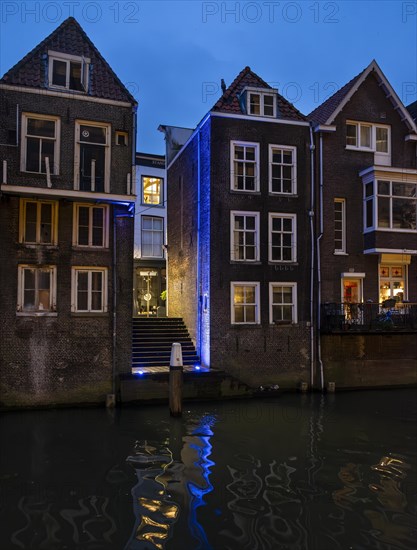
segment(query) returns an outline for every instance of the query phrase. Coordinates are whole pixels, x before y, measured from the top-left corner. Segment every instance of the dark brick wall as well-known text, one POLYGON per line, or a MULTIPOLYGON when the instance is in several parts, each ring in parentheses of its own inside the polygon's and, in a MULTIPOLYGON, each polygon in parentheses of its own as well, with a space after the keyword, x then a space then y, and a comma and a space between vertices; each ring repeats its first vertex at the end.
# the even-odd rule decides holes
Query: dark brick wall
MULTIPOLYGON (((38 245, 29 247, 19 243, 19 197, 4 193, 0 198, 0 406, 43 406, 48 405, 104 402, 106 394, 113 391, 113 368, 118 372, 130 372, 133 257, 133 213, 128 212, 128 204, 109 205, 109 248, 100 250, 81 250, 72 247, 73 214, 74 203, 69 199, 59 199, 58 216, 58 245, 53 247, 38 245), (23 263, 38 265, 50 264, 57 266, 57 316, 16 316, 18 265, 23 263), (71 266, 99 266, 108 268, 108 312, 101 314, 71 314, 71 266), (114 250, 116 267, 114 271, 114 250), (116 292, 116 313, 114 298, 116 292)), ((60 176, 52 176, 52 187, 67 190, 73 190, 75 119, 81 119, 111 123, 112 131, 110 188, 112 194, 126 194, 126 176, 131 170, 131 143, 126 147, 114 146, 114 130, 126 130, 132 139, 132 108, 48 96, 43 93, 2 92, 0 104, 2 125, 13 128, 17 103, 20 111, 61 116, 60 176)), ((0 158, 8 161, 8 184, 46 188, 46 177, 20 172, 20 147, 8 147, 0 143, 0 158)), ((79 202, 89 202, 83 198, 79 202)))
MULTIPOLYGON (((379 298, 378 277, 378 267, 379 255, 364 255, 363 251, 368 248, 377 247, 400 249, 416 249, 416 235, 382 232, 363 235, 363 184, 359 172, 374 165, 374 154, 362 151, 346 150, 346 120, 361 121, 391 125, 392 167, 416 169, 415 142, 405 142, 404 138, 410 132, 398 113, 371 73, 363 84, 339 114, 334 122, 337 128, 336 132, 323 134, 323 148, 324 181, 323 192, 324 233, 321 242, 322 284, 322 302, 341 301, 341 273, 351 270, 367 273, 363 283, 363 296, 365 301, 370 299, 377 303, 379 298), (346 202, 346 243, 347 255, 334 255, 334 228, 333 205, 334 198, 344 198, 346 202), (381 113, 385 113, 385 118, 381 118, 381 113)), ((410 301, 417 301, 417 261, 414 255, 409 268, 408 287, 410 301)), ((316 159, 318 163, 319 141, 317 137, 316 159)))
POLYGON ((198 136, 194 138, 168 171, 168 216, 169 238, 168 280, 169 288, 169 315, 183 317, 194 340, 198 340, 197 311, 202 308, 201 338, 203 357, 208 336, 210 344, 210 366, 226 370, 251 385, 276 384, 293 387, 300 381, 309 379, 310 344, 309 309, 310 244, 309 223, 310 180, 309 169, 309 127, 219 118, 213 117, 201 130, 200 145, 201 194, 200 201, 201 214, 200 243, 201 271, 200 288, 197 288, 197 202, 198 136), (230 260, 230 210, 260 211, 261 256, 259 265, 232 264, 230 260), (261 192, 255 195, 230 192, 230 140, 260 142, 260 170, 261 192), (268 265, 268 216, 269 212, 297 213, 298 261, 296 265, 268 265), (291 145, 297 146, 297 197, 271 197, 268 192, 268 144, 291 145), (231 310, 230 281, 260 281, 261 322, 259 326, 231 326, 231 310), (298 325, 289 327, 269 326, 269 282, 298 282, 298 325), (179 183, 181 176, 184 182, 183 195, 183 245, 181 251, 181 192, 179 183), (208 231, 210 235, 210 245, 208 250, 208 231))
POLYGON ((16 130, 16 107, 19 111, 18 133, 21 138, 21 116, 22 112, 59 116, 61 121, 60 160, 59 176, 51 175, 52 187, 63 189, 74 189, 74 158, 75 136, 75 120, 82 120, 106 123, 111 123, 111 161, 110 192, 116 194, 126 194, 127 184, 126 185, 127 174, 131 171, 132 159, 131 145, 132 141, 132 108, 74 99, 50 96, 41 91, 34 93, 17 92, 6 90, 0 90, 0 119, 3 130, 0 135, 4 139, 0 140, 1 159, 8 162, 9 183, 13 180, 13 185, 18 185, 38 187, 46 187, 46 176, 28 173, 20 172, 20 147, 3 147, 7 134, 8 129, 16 130), (129 146, 115 146, 115 130, 127 131, 129 135, 129 146))

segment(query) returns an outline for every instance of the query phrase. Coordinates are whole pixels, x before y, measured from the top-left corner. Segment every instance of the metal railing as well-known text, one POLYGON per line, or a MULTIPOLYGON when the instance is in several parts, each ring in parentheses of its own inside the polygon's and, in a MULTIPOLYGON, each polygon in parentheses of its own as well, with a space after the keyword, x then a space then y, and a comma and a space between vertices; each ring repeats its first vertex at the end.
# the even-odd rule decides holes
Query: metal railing
POLYGON ((393 299, 378 304, 373 302, 359 303, 346 303, 329 302, 321 304, 321 332, 328 333, 343 331, 376 332, 386 331, 417 330, 417 303, 407 302, 397 302, 393 299))

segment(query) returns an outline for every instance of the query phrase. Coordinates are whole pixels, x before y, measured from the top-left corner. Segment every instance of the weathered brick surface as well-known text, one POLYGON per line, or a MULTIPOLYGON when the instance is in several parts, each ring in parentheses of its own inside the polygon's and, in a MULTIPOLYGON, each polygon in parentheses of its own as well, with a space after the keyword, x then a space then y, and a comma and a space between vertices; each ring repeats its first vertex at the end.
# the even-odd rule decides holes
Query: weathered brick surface
POLYGON ((309 311, 310 242, 309 227, 309 131, 307 126, 272 124, 251 120, 226 119, 213 117, 200 131, 200 161, 198 157, 199 138, 195 137, 168 171, 169 270, 168 274, 170 315, 183 316, 194 340, 202 342, 202 357, 204 362, 206 341, 210 342, 209 354, 211 367, 224 369, 253 386, 264 384, 280 384, 291 386, 309 378, 310 344, 309 311), (260 211, 260 263, 255 265, 234 264, 230 260, 230 210, 260 211), (230 140, 258 142, 260 146, 260 193, 236 193, 230 190, 230 140), (297 264, 287 265, 269 265, 268 260, 268 212, 297 213, 297 264), (268 193, 268 144, 297 146, 297 197, 274 197, 268 193), (231 306, 230 281, 260 281, 261 324, 257 326, 231 326, 231 306), (269 325, 269 283, 278 281, 298 283, 298 324, 290 327, 274 326, 269 325), (200 235, 197 231, 198 197, 198 165, 201 173, 200 210, 200 235), (201 259, 201 277, 197 276, 197 250, 201 259), (198 308, 202 310, 201 329, 198 323, 198 308), (182 177, 182 208, 180 183, 182 177))
MULTIPOLYGON (((19 196, 4 193, 0 200, 0 406, 27 406, 97 402, 104 402, 106 394, 113 391, 113 372, 130 372, 133 253, 133 219, 126 205, 109 205, 109 249, 84 250, 72 248, 73 202, 69 199, 59 199, 58 230, 58 245, 53 247, 38 245, 29 247, 19 243, 19 196), (55 265, 57 269, 57 317, 16 316, 18 264, 37 265, 55 265), (99 266, 108 268, 108 312, 103 314, 71 314, 71 266, 99 266), (116 316, 114 299, 116 294, 116 316)), ((131 170, 132 156, 131 147, 115 146, 115 130, 123 130, 129 132, 129 144, 132 139, 132 108, 77 100, 70 98, 53 97, 41 92, 35 94, 1 90, 0 105, 2 130, 16 129, 16 109, 19 105, 19 136, 22 112, 61 116, 60 173, 51 177, 53 189, 74 190, 74 176, 75 120, 84 120, 111 123, 111 165, 110 186, 111 194, 126 195, 126 176, 131 170)), ((20 147, 4 146, 7 131, 2 131, 0 143, 0 158, 7 161, 8 185, 46 188, 46 176, 20 172, 20 147)))

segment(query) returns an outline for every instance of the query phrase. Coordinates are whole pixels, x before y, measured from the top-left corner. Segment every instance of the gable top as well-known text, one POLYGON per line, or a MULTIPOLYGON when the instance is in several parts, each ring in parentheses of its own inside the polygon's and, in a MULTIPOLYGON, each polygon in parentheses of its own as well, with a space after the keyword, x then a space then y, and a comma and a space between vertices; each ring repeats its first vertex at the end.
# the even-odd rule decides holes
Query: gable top
POLYGON ((73 17, 69 17, 56 29, 0 78, 0 84, 34 88, 48 89, 47 61, 48 51, 52 51, 80 57, 89 58, 92 66, 89 79, 89 92, 85 95, 99 98, 127 102, 136 105, 136 100, 122 83, 79 24, 73 17))
POLYGON ((335 121, 336 117, 372 71, 375 75, 381 88, 392 103, 394 107, 398 110, 402 120, 407 124, 410 131, 417 132, 417 127, 409 113, 399 98, 375 60, 373 60, 365 69, 334 94, 308 115, 308 117, 315 125, 322 124, 328 125, 335 121))
MULTIPOLYGON (((215 104, 211 110, 213 112, 220 112, 234 114, 244 114, 241 107, 239 100, 240 95, 245 88, 255 88, 268 89, 272 91, 275 90, 262 79, 247 66, 239 74, 215 104)), ((277 96, 278 118, 286 120, 307 121, 306 117, 300 112, 288 101, 278 93, 277 96)))

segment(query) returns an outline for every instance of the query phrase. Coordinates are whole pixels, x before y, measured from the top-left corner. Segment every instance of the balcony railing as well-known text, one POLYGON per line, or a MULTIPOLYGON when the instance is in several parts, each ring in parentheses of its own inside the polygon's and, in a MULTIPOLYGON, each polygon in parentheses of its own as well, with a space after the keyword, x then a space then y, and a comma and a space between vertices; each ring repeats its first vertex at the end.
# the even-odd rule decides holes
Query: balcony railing
POLYGON ((391 299, 379 304, 370 302, 362 303, 340 303, 332 302, 321 304, 321 332, 328 333, 345 331, 368 332, 395 331, 406 331, 413 330, 417 331, 417 303, 405 302, 397 302, 393 299, 391 299))

